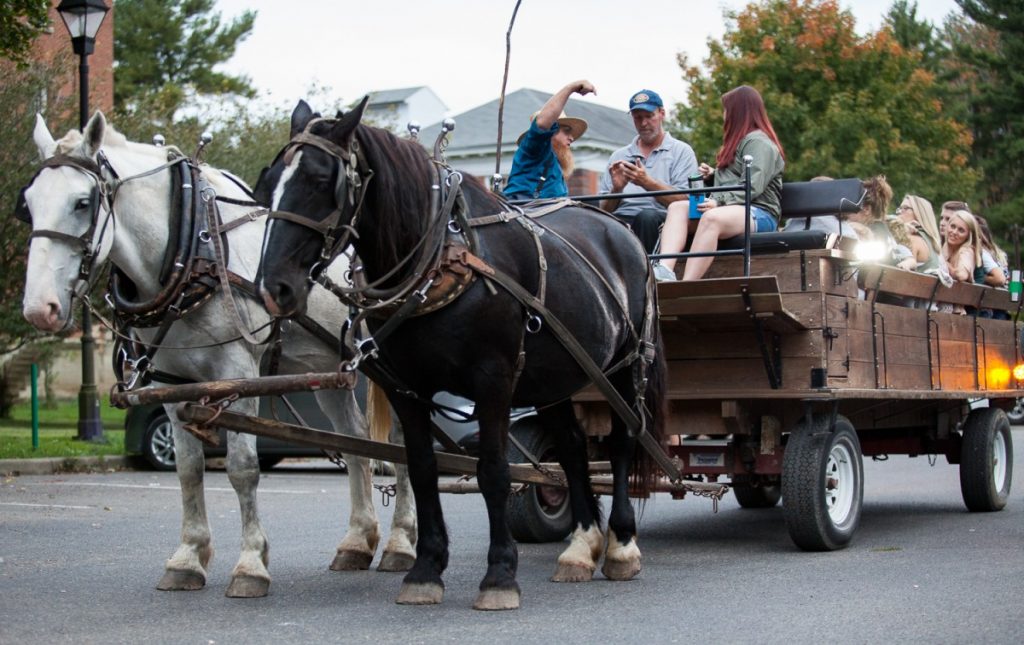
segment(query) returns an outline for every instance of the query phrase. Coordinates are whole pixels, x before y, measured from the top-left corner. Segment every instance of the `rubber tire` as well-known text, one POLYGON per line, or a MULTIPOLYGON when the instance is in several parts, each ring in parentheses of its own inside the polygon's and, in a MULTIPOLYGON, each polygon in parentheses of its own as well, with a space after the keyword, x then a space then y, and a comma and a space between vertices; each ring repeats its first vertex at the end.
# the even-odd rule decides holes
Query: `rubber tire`
POLYGON ((814 428, 808 428, 803 421, 790 435, 784 455, 782 478, 782 492, 784 517, 791 539, 799 548, 809 551, 829 551, 847 547, 859 526, 863 496, 863 460, 859 439, 851 423, 842 416, 837 417, 835 427, 830 431, 828 427, 828 416, 815 417, 814 428), (836 473, 836 467, 848 470, 840 480, 838 501, 841 506, 837 511, 845 513, 839 518, 834 518, 829 509, 830 494, 825 486, 829 473, 836 473), (835 457, 849 457, 849 463, 839 460, 835 457))
MULTIPOLYGON (((507 506, 507 524, 515 541, 531 543, 558 542, 565 539, 572 531, 572 513, 567 489, 562 491, 561 503, 556 506, 549 505, 543 498, 545 492, 535 485, 528 485, 522 492, 510 496, 507 506)), ((555 442, 552 437, 544 433, 535 419, 522 419, 513 424, 510 431, 522 445, 542 462, 557 462, 555 442)), ((528 463, 528 459, 509 441, 508 457, 509 463, 528 463)))
POLYGON ((1024 424, 1024 398, 1017 398, 1014 405, 1006 414, 1011 425, 1019 425, 1024 424))
POLYGON ((969 510, 975 512, 988 512, 1002 510, 1005 506, 1011 490, 1013 463, 1013 451, 1009 420, 1003 410, 996 408, 981 408, 971 411, 964 424, 961 450, 960 481, 963 500, 969 510))
POLYGON ((173 471, 176 467, 173 430, 170 420, 165 413, 161 412, 154 417, 149 423, 144 434, 142 446, 142 453, 144 458, 154 469, 162 471, 173 471))
POLYGON ((753 486, 749 484, 733 484, 732 489, 740 507, 747 509, 755 509, 772 508, 777 505, 781 497, 782 491, 779 485, 769 485, 753 486))

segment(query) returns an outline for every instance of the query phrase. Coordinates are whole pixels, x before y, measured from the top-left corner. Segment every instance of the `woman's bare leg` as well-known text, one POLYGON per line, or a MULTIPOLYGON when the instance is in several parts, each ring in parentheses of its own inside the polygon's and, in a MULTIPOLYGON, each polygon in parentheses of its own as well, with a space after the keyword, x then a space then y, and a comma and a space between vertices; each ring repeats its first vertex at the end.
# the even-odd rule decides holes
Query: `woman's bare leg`
MULTIPOLYGON (((707 211, 701 217, 690 248, 690 252, 709 252, 717 250, 717 244, 720 239, 732 237, 743 233, 745 210, 743 206, 734 204, 714 208, 707 211)), ((689 257, 684 270, 683 280, 696 280, 702 278, 713 261, 713 257, 689 257)))

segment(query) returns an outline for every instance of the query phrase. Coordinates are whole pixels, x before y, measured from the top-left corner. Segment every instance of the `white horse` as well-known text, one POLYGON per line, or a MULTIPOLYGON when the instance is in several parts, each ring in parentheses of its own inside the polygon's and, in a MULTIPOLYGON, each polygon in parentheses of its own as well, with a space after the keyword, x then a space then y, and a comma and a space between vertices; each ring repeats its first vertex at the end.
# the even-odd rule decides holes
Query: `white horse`
MULTIPOLYGON (((56 142, 40 116, 33 137, 45 164, 23 194, 33 227, 28 259, 23 314, 39 330, 55 332, 71 325, 73 295, 82 278, 83 257, 95 268, 108 259, 131 281, 140 301, 154 299, 161 291, 160 278, 169 244, 171 174, 177 166, 168 167, 168 148, 126 141, 97 111, 81 134, 75 129, 56 142)), ((239 332, 218 286, 211 299, 172 324, 153 360, 158 372, 195 381, 257 377, 265 347, 238 340, 239 332), (202 349, 173 349, 224 343, 202 349)), ((183 506, 181 543, 167 562, 159 590, 192 590, 204 587, 213 550, 203 488, 204 459, 201 441, 185 430, 169 406, 183 506)), ((268 540, 258 518, 256 499, 259 471, 254 435, 228 433, 227 472, 239 499, 242 528, 241 553, 225 595, 233 597, 260 597, 269 592, 268 540)), ((378 522, 373 503, 371 475, 367 459, 348 457, 351 501, 349 529, 337 547, 332 570, 367 569, 373 560, 379 540, 378 522)), ((378 568, 387 571, 406 571, 415 560, 416 521, 406 468, 399 465, 396 504, 390 537, 378 568)), ((334 370, 338 363, 337 350, 295 324, 286 335, 278 372, 299 373, 334 370)), ((228 270, 249 281, 255 281, 267 218, 258 218, 223 234, 229 248, 228 270)), ((367 424, 351 390, 317 391, 316 400, 337 431, 366 437, 367 424)), ((338 338, 338 300, 320 288, 310 307, 311 317, 338 338)), ((221 171, 202 165, 200 173, 215 194, 245 203, 249 198, 239 186, 221 171)), ((237 293, 233 296, 244 325, 250 330, 262 329, 271 319, 261 303, 237 293)), ((217 202, 224 226, 255 211, 252 206, 217 202)), ((255 398, 235 402, 232 409, 249 415, 258 412, 255 398)), ((135 334, 148 346, 158 330, 139 328, 135 334)), ((331 266, 338 281, 345 267, 331 266)), ((198 244, 212 242, 204 230, 198 244)), ((262 340, 269 332, 256 333, 262 340)))

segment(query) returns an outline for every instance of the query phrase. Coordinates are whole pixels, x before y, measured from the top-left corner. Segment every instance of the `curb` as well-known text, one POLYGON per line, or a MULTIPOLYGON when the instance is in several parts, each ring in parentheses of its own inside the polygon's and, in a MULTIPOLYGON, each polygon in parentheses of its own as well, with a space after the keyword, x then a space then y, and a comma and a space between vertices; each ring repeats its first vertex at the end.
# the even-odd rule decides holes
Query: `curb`
POLYGON ((92 456, 22 459, 8 459, 0 460, 0 474, 7 475, 45 475, 74 472, 92 472, 114 470, 134 469, 134 458, 126 456, 110 455, 106 456, 92 456))

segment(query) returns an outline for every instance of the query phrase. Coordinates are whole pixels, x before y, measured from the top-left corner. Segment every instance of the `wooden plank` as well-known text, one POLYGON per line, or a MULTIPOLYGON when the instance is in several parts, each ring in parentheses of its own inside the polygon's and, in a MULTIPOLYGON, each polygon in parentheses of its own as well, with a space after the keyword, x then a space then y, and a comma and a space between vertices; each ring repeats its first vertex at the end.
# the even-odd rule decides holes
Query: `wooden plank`
MULTIPOLYGON (((713 390, 722 390, 731 391, 734 397, 752 390, 771 390, 763 361, 759 358, 731 358, 711 360, 677 360, 669 361, 669 384, 668 391, 673 398, 683 393, 698 393, 713 390)), ((782 361, 782 389, 797 388, 809 388, 811 368, 825 368, 824 357, 796 357, 782 361)))
MULTIPOLYGON (((710 331, 697 336, 665 335, 665 355, 669 360, 688 359, 760 358, 761 352, 754 333, 750 328, 738 331, 710 331)), ((783 359, 794 357, 819 356, 825 352, 825 345, 821 330, 810 330, 778 336, 780 351, 783 359)))
POLYGON ((717 326, 728 325, 732 328, 751 327, 751 315, 756 316, 768 327, 781 331, 803 328, 800 322, 783 307, 775 276, 759 276, 748 278, 728 278, 683 282, 658 283, 659 313, 662 320, 683 319, 698 330, 704 329, 711 325, 717 326), (749 291, 750 309, 742 294, 745 288, 749 291))

